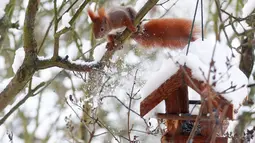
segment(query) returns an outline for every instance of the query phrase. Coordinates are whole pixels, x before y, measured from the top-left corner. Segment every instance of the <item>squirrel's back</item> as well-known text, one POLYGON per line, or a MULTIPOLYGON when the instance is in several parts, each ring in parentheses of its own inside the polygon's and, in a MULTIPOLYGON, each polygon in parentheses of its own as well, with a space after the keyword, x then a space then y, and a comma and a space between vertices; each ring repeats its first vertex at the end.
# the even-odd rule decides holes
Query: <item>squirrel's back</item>
POLYGON ((112 8, 107 11, 107 16, 106 14, 108 21, 109 19, 110 25, 114 28, 118 28, 123 27, 123 26, 132 24, 133 26, 132 22, 134 21, 134 17, 135 18, 137 13, 136 12, 132 7, 115 7, 113 8, 112 8))
MULTIPOLYGON (((162 18, 160 19, 153 19, 146 23, 142 25, 142 26, 139 32, 132 36, 138 43, 146 47, 167 47, 172 48, 170 49, 184 47, 188 42, 188 40, 190 33, 192 25, 192 20, 173 18, 162 18)), ((197 39, 196 37, 199 33, 199 31, 200 31, 198 27, 194 26, 193 33, 191 38, 191 42, 197 39)))

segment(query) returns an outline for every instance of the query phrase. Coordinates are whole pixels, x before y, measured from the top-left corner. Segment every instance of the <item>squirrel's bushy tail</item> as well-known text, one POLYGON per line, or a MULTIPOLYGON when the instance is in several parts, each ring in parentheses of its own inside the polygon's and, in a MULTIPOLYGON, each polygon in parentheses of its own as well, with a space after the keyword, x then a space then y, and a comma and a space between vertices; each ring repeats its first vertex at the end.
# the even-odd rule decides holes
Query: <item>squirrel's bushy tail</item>
MULTIPOLYGON (((164 47, 173 49, 177 49, 184 48, 184 47, 188 42, 189 37, 192 25, 192 20, 173 18, 162 18, 160 19, 153 19, 144 24, 140 27, 139 31, 133 34, 132 37, 134 40, 145 47, 164 47)), ((192 32, 191 41, 195 41, 200 33, 200 28, 195 25, 192 32)))

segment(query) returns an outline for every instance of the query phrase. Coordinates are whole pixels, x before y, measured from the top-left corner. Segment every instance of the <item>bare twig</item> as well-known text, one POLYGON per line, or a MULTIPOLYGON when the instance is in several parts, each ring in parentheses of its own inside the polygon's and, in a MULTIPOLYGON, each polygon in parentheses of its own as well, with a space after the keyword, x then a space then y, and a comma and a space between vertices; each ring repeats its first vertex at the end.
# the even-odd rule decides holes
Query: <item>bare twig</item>
POLYGON ((225 118, 225 116, 227 112, 229 105, 225 105, 223 109, 221 117, 218 117, 219 118, 221 119, 217 119, 217 117, 216 118, 215 116, 215 121, 216 121, 214 126, 214 130, 211 136, 211 138, 210 143, 214 143, 215 141, 218 129, 222 123, 225 118))
MULTIPOLYGON (((176 5, 176 3, 180 0, 177 0, 171 5, 172 6, 165 10, 167 11, 161 16, 159 17, 162 18, 172 9, 172 7, 176 5)), ((166 0, 166 2, 167 2, 167 1, 166 0)))
POLYGON ((90 129, 86 124, 84 121, 85 120, 82 120, 78 114, 74 109, 69 103, 66 98, 65 101, 65 102, 71 109, 75 114, 76 116, 82 123, 89 133, 92 134, 92 130, 91 132, 90 129))
MULTIPOLYGON (((74 102, 72 102, 72 103, 85 113, 87 116, 100 126, 104 127, 108 132, 109 133, 110 133, 115 140, 119 143, 121 142, 118 140, 118 139, 110 129, 105 125, 104 124, 104 123, 97 118, 96 118, 92 116, 83 109, 85 108, 81 106, 74 102)), ((66 98, 65 101, 72 110, 76 115, 79 119, 81 119, 78 114, 77 112, 76 114, 76 112, 68 102, 66 98)), ((94 136, 94 133, 92 132, 90 132, 90 135, 94 136)), ((83 120, 80 121, 84 123, 82 124, 85 124, 83 120)))
POLYGON ((191 132, 187 141, 188 143, 192 143, 192 140, 194 136, 196 131, 199 124, 200 119, 202 115, 203 108, 205 107, 205 102, 202 102, 201 105, 200 109, 195 121, 191 132))
POLYGON ((15 110, 16 111, 21 105, 25 103, 26 100, 30 97, 35 95, 34 93, 40 88, 46 84, 43 82, 39 84, 35 89, 31 90, 31 92, 30 92, 21 100, 12 108, 11 109, 6 115, 5 114, 3 118, 1 118, 0 123, 1 126, 15 110))
POLYGON ((38 86, 31 90, 29 92, 26 96, 13 107, 0 121, 0 125, 4 123, 7 118, 8 120, 8 117, 22 105, 24 104, 29 97, 32 97, 40 93, 47 87, 52 83, 52 81, 56 79, 56 77, 62 72, 61 70, 58 74, 49 81, 47 83, 43 82, 38 85, 38 86), (44 88, 41 88, 42 87, 44 88))
POLYGON ((199 0, 197 0, 197 1, 196 5, 193 19, 190 33, 188 41, 188 45, 186 53, 186 55, 188 55, 190 44, 192 36, 193 30, 194 28, 196 15, 198 7, 199 0))
MULTIPOLYGON (((42 41, 37 51, 37 53, 38 55, 40 51, 43 46, 43 45, 45 42, 51 27, 54 21, 55 17, 53 17, 53 18, 49 24, 49 25, 45 33, 42 41)), ((79 0, 75 0, 77 1, 73 2, 73 4, 71 4, 69 8, 64 12, 63 13, 57 20, 59 22, 64 14, 70 10, 78 1, 79 0)), ((63 1, 57 12, 58 14, 60 12, 67 2, 68 1, 63 1)))
POLYGON ((130 132, 131 134, 130 121, 130 111, 132 103, 132 99, 133 99, 135 95, 133 95, 135 83, 136 83, 136 78, 138 70, 138 68, 135 73, 134 80, 130 94, 127 95, 129 95, 129 99, 128 112, 127 127, 128 125, 128 135, 129 141, 131 141, 131 137, 130 132))
MULTIPOLYGON (((56 28, 58 27, 56 25, 58 24, 57 15, 55 15, 55 31, 54 34, 55 32, 54 37, 54 51, 52 59, 57 59, 58 57, 59 43, 59 39, 61 35, 65 33, 71 29, 71 27, 66 27, 62 29, 59 31, 58 32, 56 28)), ((78 17, 81 13, 82 11, 85 7, 90 1, 91 0, 87 0, 83 2, 77 10, 74 15, 69 22, 70 26, 72 26, 78 17)), ((57 13, 57 10, 55 10, 55 14, 57 13)))
POLYGON ((108 96, 104 96, 100 99, 103 100, 105 98, 114 98, 119 102, 127 109, 131 111, 135 114, 140 117, 144 120, 145 124, 147 124, 145 119, 141 117, 139 113, 138 113, 132 109, 129 109, 128 106, 123 103, 120 99, 115 96, 111 95, 106 95, 108 96))
POLYGON ((203 16, 203 10, 204 12, 203 7, 204 9, 203 4, 203 0, 201 0, 201 31, 202 37, 202 41, 204 41, 204 26, 203 19, 204 21, 203 16))

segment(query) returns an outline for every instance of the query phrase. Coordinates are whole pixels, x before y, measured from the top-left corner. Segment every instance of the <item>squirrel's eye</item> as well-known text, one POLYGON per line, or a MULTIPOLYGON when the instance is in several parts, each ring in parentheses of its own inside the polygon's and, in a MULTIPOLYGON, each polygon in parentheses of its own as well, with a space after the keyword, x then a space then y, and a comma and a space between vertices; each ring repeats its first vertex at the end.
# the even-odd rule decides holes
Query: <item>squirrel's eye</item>
POLYGON ((102 27, 101 26, 100 31, 104 31, 104 28, 102 27))

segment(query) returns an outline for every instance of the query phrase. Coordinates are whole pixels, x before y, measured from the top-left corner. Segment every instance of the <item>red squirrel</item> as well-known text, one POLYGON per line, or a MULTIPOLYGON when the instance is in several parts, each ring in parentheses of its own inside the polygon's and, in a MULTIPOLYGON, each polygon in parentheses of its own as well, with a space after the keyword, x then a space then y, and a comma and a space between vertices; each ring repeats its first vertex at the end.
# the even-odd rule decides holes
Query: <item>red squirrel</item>
MULTIPOLYGON (((145 23, 140 25, 139 31, 136 31, 137 28, 135 27, 133 22, 137 13, 133 8, 129 7, 120 7, 116 8, 112 8, 106 13, 103 7, 98 10, 98 15, 89 9, 88 13, 93 23, 93 33, 96 39, 101 38, 108 34, 108 38, 109 42, 112 43, 114 42, 114 35, 109 35, 109 33, 111 30, 123 27, 127 27, 133 33, 131 36, 136 42, 146 47, 167 47, 171 49, 182 49, 188 42, 189 37, 192 25, 192 21, 191 20, 175 18, 168 18, 152 19, 145 23)), ((191 38, 191 41, 195 41, 197 39, 196 37, 199 33, 199 29, 195 24, 191 38)))
POLYGON ((136 30, 136 28, 133 23, 134 19, 135 18, 137 13, 136 12, 133 8, 129 7, 115 7, 111 9, 106 13, 103 7, 98 10, 98 14, 95 13, 89 9, 88 12, 89 16, 91 19, 94 25, 93 26, 93 33, 96 39, 101 38, 107 34, 112 30, 126 26, 130 31, 135 32, 136 30))

